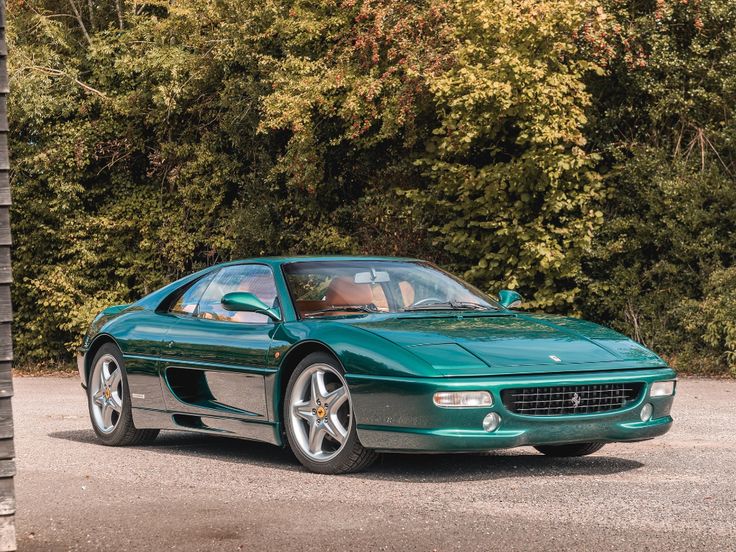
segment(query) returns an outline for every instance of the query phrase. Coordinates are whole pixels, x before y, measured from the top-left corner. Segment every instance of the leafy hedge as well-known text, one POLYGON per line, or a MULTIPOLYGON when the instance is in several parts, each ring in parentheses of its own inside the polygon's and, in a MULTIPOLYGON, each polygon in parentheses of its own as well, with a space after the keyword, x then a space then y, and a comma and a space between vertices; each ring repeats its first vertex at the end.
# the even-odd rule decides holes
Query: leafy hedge
POLYGON ((215 0, 203 2, 106 0, 8 0, 14 205, 16 346, 23 361, 36 362, 66 358, 92 316, 105 305, 129 301, 195 268, 228 259, 268 254, 345 253, 412 255, 438 261, 492 293, 504 286, 520 290, 533 309, 580 314, 617 328, 659 351, 685 371, 736 372, 735 280, 736 202, 733 111, 736 82, 736 1, 494 0, 215 0))

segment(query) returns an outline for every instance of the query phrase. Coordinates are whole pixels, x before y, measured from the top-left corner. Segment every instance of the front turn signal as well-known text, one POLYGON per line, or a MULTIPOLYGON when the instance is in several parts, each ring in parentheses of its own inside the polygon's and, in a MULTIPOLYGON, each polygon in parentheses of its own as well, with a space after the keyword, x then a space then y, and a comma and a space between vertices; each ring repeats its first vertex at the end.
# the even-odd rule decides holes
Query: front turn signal
POLYGON ((453 391, 449 392, 438 392, 434 394, 433 401, 436 406, 444 408, 470 408, 489 407, 493 405, 493 400, 491 394, 487 391, 453 391))
POLYGON ((669 396, 674 394, 675 384, 675 380, 669 381, 663 381, 655 382, 651 385, 650 392, 650 397, 656 397, 669 396))

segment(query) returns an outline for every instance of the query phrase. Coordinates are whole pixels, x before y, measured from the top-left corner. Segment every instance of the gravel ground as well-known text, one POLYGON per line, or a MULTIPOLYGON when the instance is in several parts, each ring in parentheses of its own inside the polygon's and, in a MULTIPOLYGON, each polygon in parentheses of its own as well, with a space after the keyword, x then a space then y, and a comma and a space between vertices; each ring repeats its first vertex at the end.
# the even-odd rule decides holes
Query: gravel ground
POLYGON ((16 378, 13 404, 16 427, 18 534, 19 551, 100 550, 200 551, 205 550, 551 550, 557 551, 600 550, 736 550, 736 381, 681 380, 674 409, 675 427, 665 437, 642 443, 609 445, 593 456, 579 459, 549 459, 527 448, 482 455, 387 455, 366 473, 336 477, 306 473, 288 453, 269 445, 165 431, 151 447, 116 449, 97 445, 88 420, 84 395, 75 378, 16 378))

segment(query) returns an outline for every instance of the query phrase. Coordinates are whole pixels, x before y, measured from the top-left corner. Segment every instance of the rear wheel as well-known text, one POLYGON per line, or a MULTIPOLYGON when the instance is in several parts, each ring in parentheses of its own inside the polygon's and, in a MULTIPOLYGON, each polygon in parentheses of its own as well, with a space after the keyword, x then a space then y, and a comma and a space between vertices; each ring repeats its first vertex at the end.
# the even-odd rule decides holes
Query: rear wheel
POLYGON ((576 457, 589 455, 594 453, 601 449, 605 443, 591 442, 589 443, 578 443, 558 445, 548 445, 536 446, 533 448, 546 455, 556 457, 576 457))
POLYGON ((114 344, 109 343, 102 346, 94 357, 87 385, 88 406, 93 428, 98 437, 105 445, 120 446, 145 444, 156 438, 159 429, 136 429, 133 423, 127 377, 123 365, 122 354, 114 344))
POLYGON ((362 470, 374 462, 378 455, 374 451, 364 448, 358 440, 353 413, 350 393, 341 368, 333 357, 325 353, 313 353, 304 358, 297 366, 290 379, 286 390, 283 415, 288 443, 298 460, 311 471, 329 474, 348 473, 362 470))

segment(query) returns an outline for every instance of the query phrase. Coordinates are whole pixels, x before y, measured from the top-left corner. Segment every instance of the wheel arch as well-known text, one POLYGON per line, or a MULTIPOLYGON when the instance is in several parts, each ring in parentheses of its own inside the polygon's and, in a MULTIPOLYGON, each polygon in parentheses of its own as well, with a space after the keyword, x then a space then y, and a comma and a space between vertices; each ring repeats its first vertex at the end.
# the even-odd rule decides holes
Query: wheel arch
POLYGON ((317 352, 323 352, 329 354, 345 372, 345 368, 339 357, 334 350, 322 341, 314 340, 305 340, 294 345, 287 351, 279 367, 275 384, 274 408, 275 418, 280 422, 282 435, 284 430, 282 416, 282 411, 286 388, 290 378, 300 361, 307 357, 310 354, 317 352))
POLYGON ((94 357, 102 346, 108 343, 112 343, 122 352, 121 348, 117 341, 109 334, 104 333, 96 335, 91 343, 84 356, 84 384, 88 382, 92 362, 94 357))

